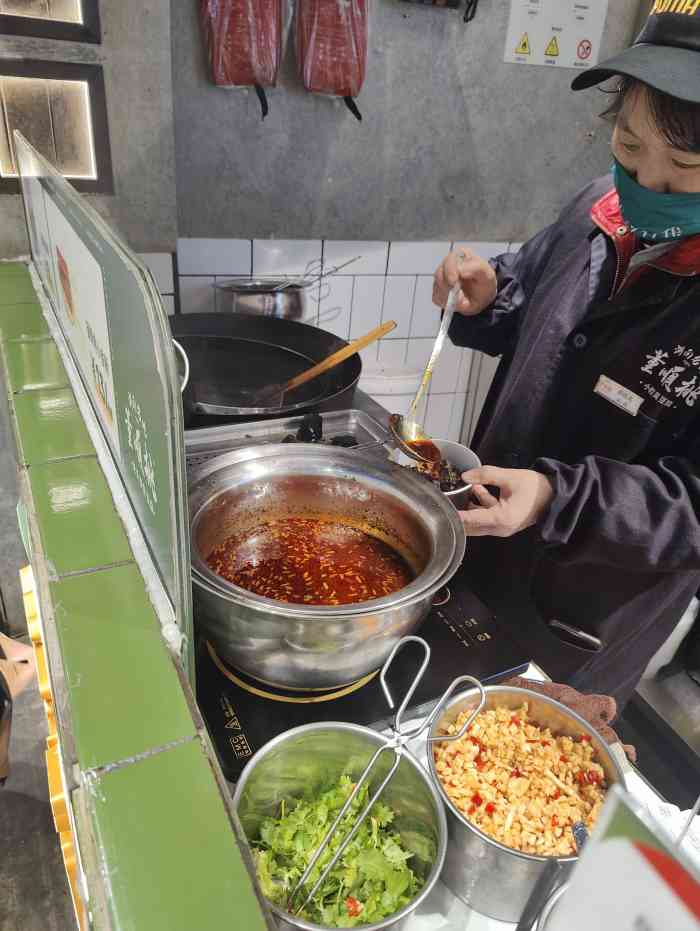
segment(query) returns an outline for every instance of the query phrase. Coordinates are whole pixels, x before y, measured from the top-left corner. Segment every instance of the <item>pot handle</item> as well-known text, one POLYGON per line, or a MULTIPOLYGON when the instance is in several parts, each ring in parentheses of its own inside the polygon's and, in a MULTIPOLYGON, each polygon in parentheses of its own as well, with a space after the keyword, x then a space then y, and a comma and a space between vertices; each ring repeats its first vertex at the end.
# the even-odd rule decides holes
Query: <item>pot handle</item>
POLYGON ((184 349, 178 341, 172 338, 172 343, 177 352, 180 356, 184 365, 184 373, 180 387, 180 393, 183 394, 189 381, 190 373, 190 365, 188 357, 184 349))
POLYGON ((458 687, 467 681, 478 689, 480 696, 478 705, 458 733, 447 737, 428 737, 428 741, 443 740, 454 740, 461 737, 484 706, 486 698, 484 688, 480 681, 473 676, 465 675, 458 677, 450 684, 428 716, 407 730, 401 729, 402 718, 413 695, 422 679, 430 660, 431 650, 424 638, 414 635, 406 635, 394 646, 381 670, 380 682, 389 706, 392 710, 395 705, 386 680, 388 671, 397 653, 409 642, 414 642, 422 647, 424 655, 420 666, 395 715, 393 727, 394 733, 401 744, 416 737, 425 731, 430 729, 447 701, 458 687))
POLYGON ((479 691, 479 702, 459 731, 452 735, 427 736, 428 743, 457 740, 464 736, 476 717, 483 708, 486 701, 486 696, 483 684, 473 676, 463 675, 455 679, 441 697, 423 726, 431 728, 443 710, 446 703, 460 685, 467 682, 473 685, 479 691))

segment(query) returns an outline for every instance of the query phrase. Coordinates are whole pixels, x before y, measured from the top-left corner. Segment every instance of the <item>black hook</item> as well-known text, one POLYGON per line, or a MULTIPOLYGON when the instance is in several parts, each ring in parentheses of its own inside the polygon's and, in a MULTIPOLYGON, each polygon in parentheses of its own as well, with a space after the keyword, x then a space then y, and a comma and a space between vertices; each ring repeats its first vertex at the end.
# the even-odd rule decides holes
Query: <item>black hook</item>
POLYGON ((467 0, 464 16, 463 23, 468 23, 472 21, 476 14, 479 0, 467 0))
POLYGON ((355 116, 358 121, 362 121, 362 116, 354 100, 351 96, 345 96, 343 99, 346 106, 351 113, 355 116))
POLYGON ((261 109, 262 120, 264 120, 267 115, 269 111, 268 103, 266 95, 263 87, 258 84, 254 84, 254 88, 257 96, 260 103, 261 109))

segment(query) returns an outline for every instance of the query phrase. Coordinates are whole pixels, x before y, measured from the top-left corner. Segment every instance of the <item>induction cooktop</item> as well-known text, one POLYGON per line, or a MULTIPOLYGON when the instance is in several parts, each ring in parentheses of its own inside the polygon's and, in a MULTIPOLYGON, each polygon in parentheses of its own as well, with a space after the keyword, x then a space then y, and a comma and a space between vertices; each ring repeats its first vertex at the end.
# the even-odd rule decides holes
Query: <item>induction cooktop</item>
MULTIPOLYGON (((246 763, 263 744, 284 731, 303 724, 322 721, 341 721, 382 728, 392 719, 376 672, 354 683, 324 692, 285 691, 260 682, 223 661, 211 643, 200 639, 197 649, 197 698, 225 776, 231 783, 236 781, 246 763)), ((473 675, 486 684, 502 681, 525 671, 530 661, 526 651, 471 592, 459 572, 451 581, 448 589, 441 590, 429 615, 416 633, 427 641, 431 649, 430 664, 409 706, 414 709, 439 698, 453 679, 464 674, 473 675)), ((415 676, 421 659, 417 645, 409 643, 396 658, 390 670, 389 683, 393 696, 404 695, 415 676)))

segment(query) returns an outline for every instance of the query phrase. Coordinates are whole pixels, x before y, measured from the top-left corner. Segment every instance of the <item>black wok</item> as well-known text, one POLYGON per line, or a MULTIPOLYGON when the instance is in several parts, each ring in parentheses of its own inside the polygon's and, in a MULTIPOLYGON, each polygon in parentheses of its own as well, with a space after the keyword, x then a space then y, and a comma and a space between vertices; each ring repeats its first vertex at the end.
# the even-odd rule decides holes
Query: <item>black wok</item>
POLYGON ((326 408, 328 404, 342 399, 344 407, 350 407, 361 370, 361 358, 357 353, 323 375, 286 395, 282 407, 248 407, 242 389, 247 392, 290 379, 348 344, 344 340, 319 328, 287 319, 255 315, 206 313, 169 316, 172 335, 186 351, 190 366, 190 378, 183 397, 186 427, 199 415, 220 418, 255 418, 296 413, 312 408, 326 408))

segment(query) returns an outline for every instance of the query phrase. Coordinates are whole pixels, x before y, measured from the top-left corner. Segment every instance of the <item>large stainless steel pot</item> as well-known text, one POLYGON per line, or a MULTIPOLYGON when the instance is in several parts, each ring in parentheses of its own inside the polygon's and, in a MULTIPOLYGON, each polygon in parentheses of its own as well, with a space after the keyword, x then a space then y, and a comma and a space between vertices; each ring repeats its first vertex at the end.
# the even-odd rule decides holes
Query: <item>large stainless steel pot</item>
MULTIPOLYGON (((377 733, 361 726, 343 723, 316 723, 289 730, 264 745, 247 764, 237 785, 233 803, 247 838, 253 842, 259 835, 260 823, 264 817, 279 814, 280 801, 314 797, 347 772, 352 778, 358 778, 376 749, 386 741, 377 733)), ((396 816, 391 826, 400 834, 404 846, 415 852, 410 864, 412 869, 425 878, 425 884, 414 900, 399 912, 383 921, 362 926, 368 931, 391 928, 396 930, 405 927, 411 915, 430 893, 440 874, 445 856, 447 837, 445 814, 439 797, 426 772, 408 751, 405 751, 399 767, 382 794, 382 800, 394 810, 396 816)), ((292 916, 271 904, 280 931, 318 930, 320 926, 292 916)), ((390 754, 384 754, 377 763, 370 780, 370 794, 386 775, 391 764, 390 754)))
MULTIPOLYGON (((531 855, 508 848, 482 832, 458 811, 444 791, 436 770, 433 755, 429 751, 429 766, 435 784, 447 809, 449 843, 442 880, 455 895, 476 911, 505 922, 517 922, 548 858, 531 855)), ((485 710, 498 707, 517 709, 526 701, 529 706, 529 719, 559 735, 568 735, 575 738, 584 735, 589 737, 605 773, 608 784, 624 783, 624 775, 616 759, 598 733, 581 717, 557 701, 524 689, 505 686, 489 686, 485 688, 486 698, 485 710)), ((471 690, 453 698, 431 728, 430 737, 444 732, 444 727, 456 719, 461 712, 475 707, 479 700, 478 692, 471 690)), ((559 859, 565 870, 571 869, 577 860, 576 856, 559 859)))
POLYGON ((400 638, 414 631, 428 613, 434 593, 452 577, 464 557, 465 533, 456 510, 430 483, 395 464, 351 450, 310 445, 276 444, 233 451, 204 463, 191 476, 189 494, 193 589, 198 627, 227 661, 268 684, 299 689, 325 689, 350 683, 379 668, 400 638), (388 542, 407 560, 417 574, 412 583, 392 595, 352 605, 310 607, 267 599, 231 584, 210 570, 205 559, 227 537, 273 519, 291 516, 347 518, 388 542))
POLYGON ((306 310, 304 279, 297 281, 288 278, 280 279, 248 279, 242 278, 216 283, 217 294, 217 309, 227 313, 250 313, 296 320, 303 320, 306 310))

